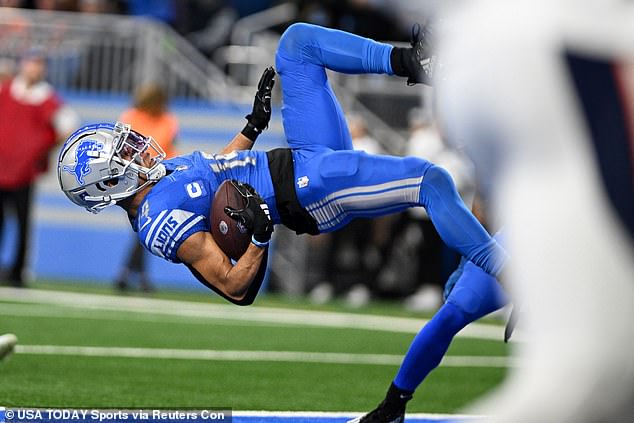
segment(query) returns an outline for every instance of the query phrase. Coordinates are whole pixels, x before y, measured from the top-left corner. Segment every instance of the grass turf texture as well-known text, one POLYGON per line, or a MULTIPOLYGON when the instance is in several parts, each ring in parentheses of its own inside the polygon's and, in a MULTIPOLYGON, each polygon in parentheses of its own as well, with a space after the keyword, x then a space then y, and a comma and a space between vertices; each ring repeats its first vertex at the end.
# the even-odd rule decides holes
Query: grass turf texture
MULTIPOLYGON (((391 366, 342 365, 338 364, 207 362, 176 360, 35 356, 19 355, 3 366, 3 385, 0 391, 5 406, 105 408, 158 408, 186 408, 231 407, 235 409, 348 411, 371 409, 381 400, 395 368, 391 366)), ((428 382, 407 408, 412 412, 451 412, 486 391, 504 377, 501 369, 441 369, 428 382)))
MULTIPOLYGON (((398 367, 387 365, 359 365, 280 362, 220 361, 15 354, 9 361, 0 363, 0 406, 104 408, 151 407, 231 407, 236 409, 350 411, 371 409, 381 400, 398 367)), ((352 329, 278 325, 216 319, 199 321, 190 318, 116 311, 97 311, 39 304, 0 302, 0 333, 13 332, 19 336, 21 345, 74 345, 189 349, 293 351, 404 354, 414 334, 352 329)), ((452 412, 498 384, 504 376, 506 370, 498 368, 441 368, 434 372, 418 391, 408 410, 412 412, 452 412)), ((507 355, 507 347, 501 342, 461 338, 454 340, 449 355, 507 355)), ((284 300, 275 299, 282 306, 284 300)), ((337 311, 345 311, 332 306, 337 311)))

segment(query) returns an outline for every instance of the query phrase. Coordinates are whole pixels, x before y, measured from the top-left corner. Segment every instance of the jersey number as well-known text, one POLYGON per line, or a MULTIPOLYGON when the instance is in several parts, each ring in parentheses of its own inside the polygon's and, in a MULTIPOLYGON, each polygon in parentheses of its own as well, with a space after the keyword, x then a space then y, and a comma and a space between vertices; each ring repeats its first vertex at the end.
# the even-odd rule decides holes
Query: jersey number
POLYGON ((192 199, 197 198, 204 194, 202 188, 198 182, 194 182, 186 185, 186 190, 188 194, 192 199))
POLYGON ((241 167, 252 166, 256 166, 256 158, 251 156, 240 156, 237 151, 232 151, 234 152, 222 155, 220 154, 209 156, 216 161, 209 164, 213 172, 217 173, 221 173, 234 168, 241 167))

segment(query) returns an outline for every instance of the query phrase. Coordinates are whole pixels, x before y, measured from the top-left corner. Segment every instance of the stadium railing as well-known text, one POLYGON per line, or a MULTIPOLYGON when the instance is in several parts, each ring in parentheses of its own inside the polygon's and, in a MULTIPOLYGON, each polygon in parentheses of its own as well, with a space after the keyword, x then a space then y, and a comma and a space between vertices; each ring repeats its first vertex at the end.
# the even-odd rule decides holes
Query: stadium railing
POLYGON ((18 59, 30 48, 38 47, 46 50, 49 64, 48 79, 57 89, 76 93, 99 94, 128 94, 143 82, 160 80, 167 87, 170 97, 191 100, 244 101, 247 93, 231 82, 223 72, 175 31, 163 23, 143 18, 118 15, 60 12, 7 8, 0 8, 0 57, 18 59))

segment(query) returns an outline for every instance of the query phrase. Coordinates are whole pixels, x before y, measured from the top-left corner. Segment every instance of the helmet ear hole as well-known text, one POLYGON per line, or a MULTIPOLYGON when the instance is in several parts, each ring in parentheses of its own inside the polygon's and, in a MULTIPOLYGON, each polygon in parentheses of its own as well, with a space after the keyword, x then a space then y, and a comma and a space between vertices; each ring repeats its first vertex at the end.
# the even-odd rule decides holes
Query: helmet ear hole
POLYGON ((119 179, 117 178, 112 178, 110 179, 106 180, 102 183, 106 186, 109 187, 113 187, 119 184, 119 179))
POLYGON ((103 192, 105 192, 110 188, 115 187, 119 182, 118 178, 113 178, 100 182, 96 184, 97 189, 103 192))

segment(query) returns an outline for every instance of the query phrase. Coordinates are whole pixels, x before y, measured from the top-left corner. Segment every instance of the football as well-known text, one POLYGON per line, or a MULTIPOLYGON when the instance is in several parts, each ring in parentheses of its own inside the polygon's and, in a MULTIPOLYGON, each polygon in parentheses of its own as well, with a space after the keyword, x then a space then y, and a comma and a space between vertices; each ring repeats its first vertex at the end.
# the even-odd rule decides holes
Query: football
POLYGON ((224 209, 228 206, 238 210, 244 208, 247 202, 245 197, 240 193, 234 184, 230 180, 226 180, 217 188, 211 208, 210 225, 211 233, 215 241, 224 253, 233 260, 238 260, 244 253, 248 247, 251 240, 251 233, 245 226, 230 217, 225 213, 224 209))

